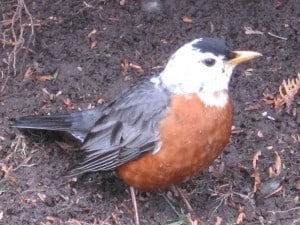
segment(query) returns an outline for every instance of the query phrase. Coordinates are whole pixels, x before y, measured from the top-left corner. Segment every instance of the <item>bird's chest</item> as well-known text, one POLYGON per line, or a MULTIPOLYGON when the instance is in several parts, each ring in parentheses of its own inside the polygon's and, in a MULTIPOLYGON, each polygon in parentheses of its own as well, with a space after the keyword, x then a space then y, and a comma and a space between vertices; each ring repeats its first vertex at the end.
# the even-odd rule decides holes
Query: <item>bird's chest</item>
POLYGON ((124 165, 119 168, 119 174, 127 183, 139 189, 146 190, 150 190, 158 188, 164 188, 172 184, 177 183, 194 175, 209 165, 222 151, 228 142, 231 133, 232 117, 232 106, 230 102, 224 107, 206 107, 195 94, 189 97, 181 96, 172 97, 171 105, 164 120, 162 120, 158 127, 160 136, 161 146, 160 150, 155 153, 147 153, 140 158, 124 165))

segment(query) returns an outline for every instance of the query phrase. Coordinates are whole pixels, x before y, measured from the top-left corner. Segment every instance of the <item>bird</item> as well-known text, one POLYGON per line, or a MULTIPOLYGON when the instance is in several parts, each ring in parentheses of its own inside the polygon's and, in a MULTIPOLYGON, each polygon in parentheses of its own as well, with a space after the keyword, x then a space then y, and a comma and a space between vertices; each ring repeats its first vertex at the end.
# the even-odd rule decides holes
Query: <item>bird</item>
POLYGON ((121 94, 111 101, 92 109, 59 115, 25 116, 15 120, 11 126, 15 128, 63 131, 71 135, 81 143, 81 150, 85 152, 85 157, 78 167, 69 172, 69 176, 78 176, 87 172, 107 171, 116 170, 121 179, 130 186, 142 191, 151 191, 159 189, 164 189, 193 177, 212 163, 222 152, 230 139, 233 120, 233 106, 228 89, 233 71, 238 64, 249 61, 263 55, 255 51, 232 51, 223 39, 204 37, 195 39, 185 44, 171 55, 164 69, 158 74, 140 83, 121 94))

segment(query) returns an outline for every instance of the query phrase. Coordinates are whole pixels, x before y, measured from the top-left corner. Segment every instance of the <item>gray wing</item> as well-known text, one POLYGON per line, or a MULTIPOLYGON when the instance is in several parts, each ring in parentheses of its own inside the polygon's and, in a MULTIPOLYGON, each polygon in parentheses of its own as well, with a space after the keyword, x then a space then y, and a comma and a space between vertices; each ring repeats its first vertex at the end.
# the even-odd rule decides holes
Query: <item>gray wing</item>
POLYGON ((133 90, 126 93, 108 105, 102 112, 102 116, 91 129, 81 148, 87 153, 86 158, 79 167, 70 173, 71 176, 93 171, 104 171, 111 170, 127 162, 137 158, 142 154, 148 151, 155 151, 159 146, 159 136, 157 126, 163 117, 170 101, 170 96, 167 91, 160 87, 148 82, 138 86, 133 90))

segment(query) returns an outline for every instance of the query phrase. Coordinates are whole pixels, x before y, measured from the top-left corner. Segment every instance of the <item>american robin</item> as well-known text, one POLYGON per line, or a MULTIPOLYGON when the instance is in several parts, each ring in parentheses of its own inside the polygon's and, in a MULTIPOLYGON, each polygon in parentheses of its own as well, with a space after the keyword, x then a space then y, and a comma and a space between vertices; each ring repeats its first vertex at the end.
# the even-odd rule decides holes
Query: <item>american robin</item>
POLYGON ((262 54, 251 51, 231 51, 227 45, 222 40, 210 38, 198 38, 184 45, 171 56, 165 68, 159 75, 141 83, 105 105, 99 106, 94 109, 75 112, 70 114, 46 116, 30 116, 22 117, 13 123, 11 127, 61 131, 67 132, 82 142, 81 149, 86 153, 86 157, 79 167, 70 172, 70 175, 79 175, 86 172, 107 171, 116 169, 120 177, 129 185, 141 190, 146 191, 163 188, 180 182, 198 173, 206 167, 222 152, 229 140, 231 133, 233 110, 232 104, 228 94, 228 86, 233 69, 238 64, 260 56, 262 54))

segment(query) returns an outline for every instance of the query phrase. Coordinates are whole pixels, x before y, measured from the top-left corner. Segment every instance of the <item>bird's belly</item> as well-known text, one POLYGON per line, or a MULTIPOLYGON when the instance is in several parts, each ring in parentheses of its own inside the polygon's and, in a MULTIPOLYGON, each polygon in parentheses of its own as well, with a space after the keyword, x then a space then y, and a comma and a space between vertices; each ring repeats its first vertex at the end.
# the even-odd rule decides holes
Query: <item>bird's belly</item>
POLYGON ((161 143, 161 149, 156 153, 149 152, 142 156, 136 160, 126 163, 118 168, 118 173, 123 180, 128 184, 140 190, 147 191, 160 188, 165 188, 169 186, 180 182, 194 175, 211 164, 214 159, 222 152, 228 142, 231 133, 232 117, 232 106, 230 101, 224 108, 211 107, 207 107, 201 102, 197 96, 191 96, 188 98, 181 96, 172 98, 170 110, 167 113, 166 118, 161 122, 159 127, 161 143))

